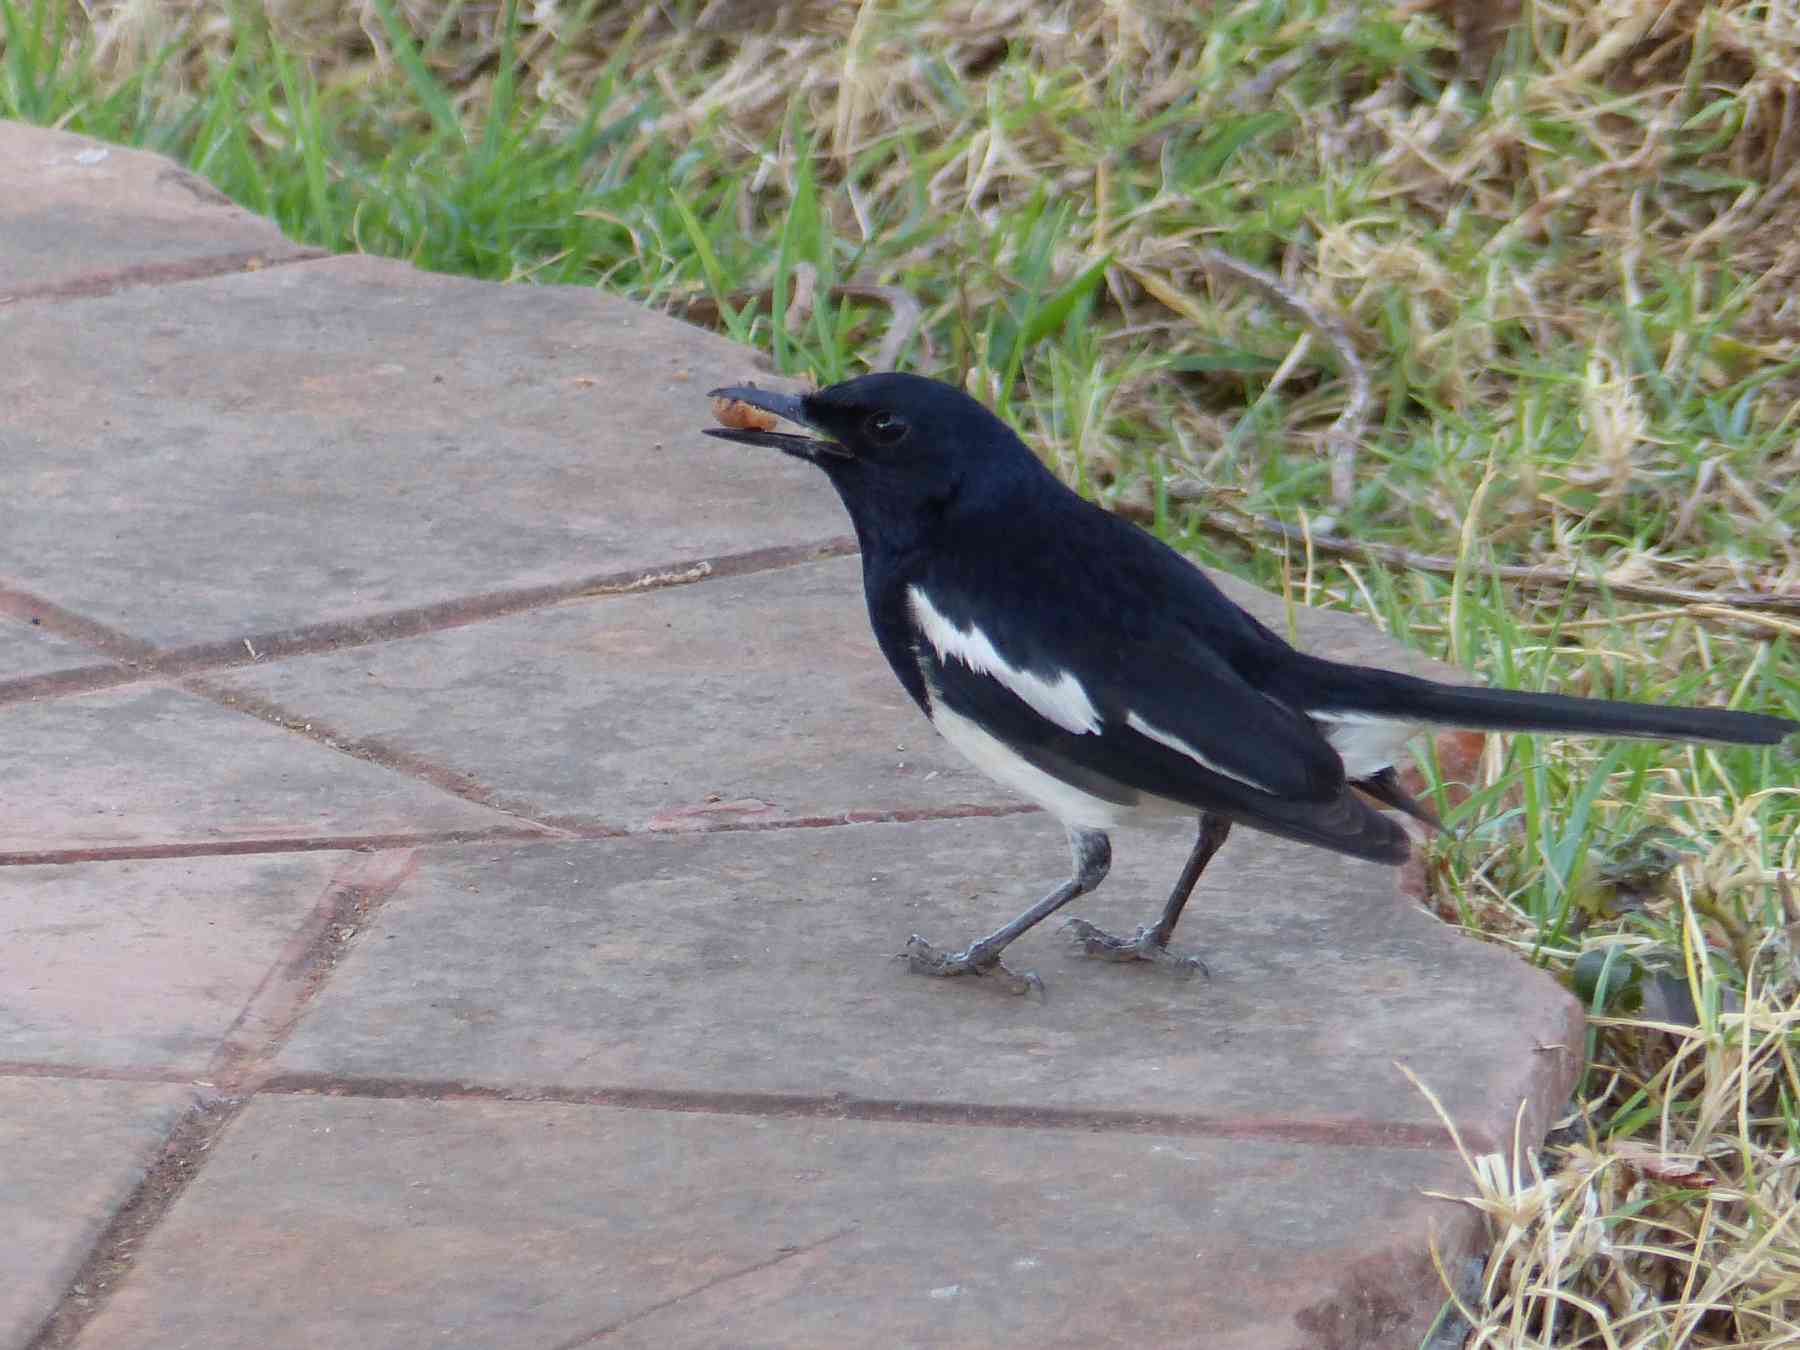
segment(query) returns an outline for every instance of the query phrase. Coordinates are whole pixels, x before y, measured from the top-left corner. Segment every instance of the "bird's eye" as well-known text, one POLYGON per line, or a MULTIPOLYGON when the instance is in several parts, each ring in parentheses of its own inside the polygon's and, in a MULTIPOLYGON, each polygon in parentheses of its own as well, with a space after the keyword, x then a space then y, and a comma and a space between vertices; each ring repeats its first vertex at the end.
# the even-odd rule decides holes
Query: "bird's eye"
POLYGON ((872 414, 865 420, 864 430, 869 439, 880 445, 892 445, 897 443, 907 435, 909 428, 905 420, 890 412, 877 412, 872 414))

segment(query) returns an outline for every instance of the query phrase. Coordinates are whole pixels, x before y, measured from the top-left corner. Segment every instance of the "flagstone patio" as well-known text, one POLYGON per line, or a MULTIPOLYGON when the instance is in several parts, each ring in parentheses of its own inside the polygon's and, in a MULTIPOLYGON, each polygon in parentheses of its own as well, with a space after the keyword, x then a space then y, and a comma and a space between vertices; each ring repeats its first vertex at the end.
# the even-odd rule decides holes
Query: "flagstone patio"
MULTIPOLYGON (((848 524, 825 480, 803 464, 706 439, 707 388, 768 373, 758 354, 598 291, 451 280, 371 257, 317 257, 157 157, 0 122, 0 996, 0 1347, 631 1346, 1206 1346, 1212 1350, 1415 1346, 1445 1299, 1430 1247, 1453 1272, 1482 1251, 1479 1215, 1429 1194, 1470 1190, 1465 1163, 1402 1065, 1439 1096, 1472 1150, 1534 1144, 1563 1105, 1581 1058, 1580 1009, 1545 975, 1438 922, 1402 895, 1397 872, 1239 831, 1206 877, 1183 934, 1208 955, 1210 980, 1084 961, 1051 930, 1023 939, 1014 962, 1044 975, 1046 999, 910 976, 891 957, 914 931, 954 943, 994 926, 1063 873, 1062 833, 959 762, 903 698, 867 635, 848 524)), ((1189 842, 1182 831, 1120 833, 1112 876, 1085 912, 1127 929, 1157 906, 1189 842)), ((1358 619, 1303 611, 1298 636, 1315 651, 1431 669, 1358 619)), ((1282 601, 1233 582, 1233 594, 1285 627, 1282 601)))

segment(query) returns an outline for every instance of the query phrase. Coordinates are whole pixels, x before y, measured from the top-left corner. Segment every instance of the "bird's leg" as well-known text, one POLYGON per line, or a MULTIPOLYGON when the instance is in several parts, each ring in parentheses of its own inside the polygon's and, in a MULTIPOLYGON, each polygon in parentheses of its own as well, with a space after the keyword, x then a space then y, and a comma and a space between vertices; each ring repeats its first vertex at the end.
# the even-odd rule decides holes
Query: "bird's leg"
POLYGON ((1229 834, 1231 821, 1204 811, 1200 816, 1198 838, 1166 902, 1162 914, 1154 925, 1140 926, 1131 939, 1116 938, 1082 919, 1072 918, 1063 926, 1082 946, 1087 956, 1114 961, 1145 960, 1169 965, 1188 974, 1209 972, 1200 957, 1172 950, 1167 943, 1202 872, 1229 834))
POLYGON ((1034 989, 1042 991, 1042 982, 1035 972, 1014 973, 1000 961, 1001 952, 1014 940, 1074 898, 1094 890, 1106 876, 1111 860, 1110 842, 1106 833, 1071 828, 1068 835, 1076 869, 1071 878, 1010 922, 957 953, 941 953, 919 935, 913 935, 900 956, 914 973, 938 976, 999 974, 1009 991, 1022 994, 1034 989))

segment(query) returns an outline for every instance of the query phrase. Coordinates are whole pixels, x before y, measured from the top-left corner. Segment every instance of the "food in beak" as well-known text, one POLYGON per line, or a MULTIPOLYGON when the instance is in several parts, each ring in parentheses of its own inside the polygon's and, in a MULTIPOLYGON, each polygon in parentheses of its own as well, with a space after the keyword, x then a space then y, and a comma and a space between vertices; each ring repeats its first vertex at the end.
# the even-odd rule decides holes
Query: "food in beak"
POLYGON ((721 426, 740 430, 773 431, 781 420, 775 413, 755 406, 740 399, 724 395, 715 395, 712 399, 712 412, 715 419, 721 426))

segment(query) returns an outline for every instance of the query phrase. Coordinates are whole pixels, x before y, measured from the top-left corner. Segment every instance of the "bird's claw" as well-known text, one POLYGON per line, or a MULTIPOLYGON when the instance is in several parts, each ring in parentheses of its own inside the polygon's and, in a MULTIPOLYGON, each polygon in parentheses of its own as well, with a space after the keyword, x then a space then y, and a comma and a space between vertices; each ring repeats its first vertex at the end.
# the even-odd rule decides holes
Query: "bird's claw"
POLYGON ((920 935, 914 934, 909 939, 904 950, 893 959, 905 962, 912 973, 938 977, 949 977, 972 974, 994 979, 1007 992, 1022 996, 1034 992, 1041 998, 1044 994, 1044 984, 1035 971, 1015 972, 996 958, 984 963, 972 958, 968 949, 954 953, 945 953, 934 947, 920 935))
POLYGON ((1116 962, 1145 961, 1164 966, 1186 978, 1198 973, 1210 979, 1210 972, 1201 957, 1172 949, 1154 938, 1150 927, 1140 925, 1131 939, 1119 938, 1082 919, 1070 918, 1063 924, 1063 931, 1082 947, 1084 954, 1091 958, 1116 962))

